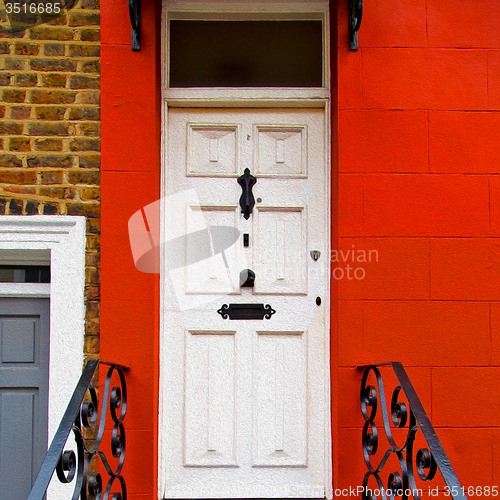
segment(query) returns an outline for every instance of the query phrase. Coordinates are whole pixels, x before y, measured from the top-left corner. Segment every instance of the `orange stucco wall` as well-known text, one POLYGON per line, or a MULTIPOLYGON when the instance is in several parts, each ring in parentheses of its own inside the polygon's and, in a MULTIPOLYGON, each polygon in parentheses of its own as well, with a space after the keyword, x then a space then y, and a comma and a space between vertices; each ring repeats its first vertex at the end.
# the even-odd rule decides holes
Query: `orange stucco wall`
MULTIPOLYGON (((371 0, 365 2, 357 52, 349 52, 347 38, 347 1, 338 4, 338 42, 339 248, 378 250, 378 261, 359 264, 367 271, 364 280, 339 280, 338 329, 339 393, 345 395, 357 393, 361 376, 354 366, 385 361, 403 361, 463 486, 499 486, 500 470, 493 457, 499 457, 500 419, 495 394, 500 374, 500 187, 500 143, 498 139, 500 120, 500 7, 480 0, 371 0)), ((362 420, 357 399, 344 396, 338 400, 338 486, 359 485, 365 469, 359 448, 362 420)))
POLYGON ((152 0, 142 0, 142 26, 141 51, 132 53, 128 3, 120 0, 105 0, 101 6, 101 30, 102 77, 101 98, 102 124, 102 205, 103 209, 101 249, 101 358, 112 360, 130 367, 127 377, 129 399, 126 420, 126 458, 123 471, 130 500, 150 500, 157 497, 157 429, 158 383, 159 275, 141 273, 135 269, 128 238, 128 220, 132 214, 146 205, 159 199, 160 173, 160 48, 159 44, 160 16, 159 6, 152 0))
MULTIPOLYGON (((363 423, 359 407, 360 364, 393 361, 403 361, 461 481, 467 486, 500 485, 500 473, 492 458, 500 453, 500 410, 496 395, 500 369, 500 222, 500 142, 497 137, 500 121, 500 9, 495 3, 478 0, 366 0, 357 53, 348 51, 347 26, 347 0, 332 4, 332 40, 333 80, 339 87, 333 89, 332 241, 334 250, 376 251, 369 263, 335 262, 331 268, 364 267, 364 279, 332 279, 332 400, 334 487, 359 486, 365 472, 359 434, 363 423), (339 45, 335 58, 335 36, 339 45)), ((131 366, 128 377, 127 454, 124 471, 131 500, 156 499, 157 455, 159 276, 136 272, 128 244, 127 221, 134 212, 159 198, 160 172, 160 1, 142 0, 142 51, 131 52, 127 3, 122 0, 106 0, 101 4, 102 56, 102 194, 101 357, 131 366)))

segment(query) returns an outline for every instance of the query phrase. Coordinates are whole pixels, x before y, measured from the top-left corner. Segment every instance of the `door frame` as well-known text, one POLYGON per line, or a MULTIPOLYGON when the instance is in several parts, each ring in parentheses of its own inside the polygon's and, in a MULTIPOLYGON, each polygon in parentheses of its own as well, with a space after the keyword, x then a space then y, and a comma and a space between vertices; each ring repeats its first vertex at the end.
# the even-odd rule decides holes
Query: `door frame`
MULTIPOLYGON (((82 372, 83 360, 85 310, 84 305, 86 225, 85 217, 77 216, 38 215, 36 216, 0 216, 0 263, 13 265, 26 264, 46 265, 50 263, 51 269, 51 284, 0 283, 0 297, 50 297, 49 393, 48 410, 48 445, 54 436, 82 372)), ((51 481, 46 498, 61 498, 61 494, 67 496, 68 489, 57 481, 51 481)))
MULTIPOLYGON (((163 0, 162 11, 162 119, 161 142, 161 188, 160 241, 165 241, 165 225, 168 218, 164 213, 163 201, 167 192, 166 180, 167 168, 168 111, 170 107, 217 107, 312 108, 324 109, 325 179, 325 225, 327 240, 324 244, 330 249, 331 221, 331 106, 329 0, 303 2, 285 1, 278 2, 268 1, 246 2, 242 0, 228 0, 211 3, 200 0, 163 0), (268 88, 259 87, 249 88, 168 88, 169 57, 168 21, 177 19, 193 20, 321 20, 323 24, 323 86, 315 88, 290 87, 268 88)), ((168 415, 164 408, 163 396, 165 385, 165 369, 166 361, 163 347, 165 339, 164 333, 168 327, 164 305, 166 296, 164 267, 164 257, 162 253, 160 270, 160 312, 159 357, 160 365, 158 437, 158 499, 163 499, 166 485, 165 462, 163 454, 165 435, 163 430, 168 424, 168 415)), ((330 356, 330 297, 325 302, 325 329, 324 334, 326 362, 325 367, 325 406, 326 418, 325 441, 327 454, 325 458, 326 498, 333 499, 332 478, 333 467, 332 460, 330 356)), ((325 269, 327 283, 330 283, 330 258, 325 269)))

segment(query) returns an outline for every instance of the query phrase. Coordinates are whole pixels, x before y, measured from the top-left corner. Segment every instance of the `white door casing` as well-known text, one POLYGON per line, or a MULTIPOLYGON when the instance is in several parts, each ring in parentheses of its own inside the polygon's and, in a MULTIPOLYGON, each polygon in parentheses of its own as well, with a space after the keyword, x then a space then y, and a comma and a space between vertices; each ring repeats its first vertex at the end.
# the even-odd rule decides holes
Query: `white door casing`
POLYGON ((212 109, 171 108, 168 117, 164 221, 165 261, 163 310, 161 383, 160 498, 281 498, 301 496, 300 490, 313 497, 330 496, 329 345, 328 341, 329 267, 328 169, 326 159, 326 117, 324 108, 212 109), (188 242, 185 259, 193 264, 168 271, 176 256, 169 254, 168 242, 206 227, 212 235, 214 226, 236 227, 241 234, 233 246, 211 258, 194 262, 188 242), (225 303, 269 303, 276 312, 269 320, 225 320, 216 311, 225 303), (249 219, 245 221, 238 203, 242 190, 236 180, 247 167, 258 180, 253 190, 257 202, 249 219), (256 272, 254 289, 239 287, 239 272, 247 267, 256 272), (315 263, 309 251, 321 250, 321 258, 315 263), (243 247, 243 233, 249 234, 250 247, 243 247))
POLYGON ((327 1, 246 1, 163 0, 163 110, 161 239, 166 242, 162 256, 160 335, 159 469, 158 498, 241 498, 332 497, 331 429, 329 351, 330 133, 329 13, 327 1), (169 52, 168 23, 170 19, 236 20, 241 19, 321 19, 323 24, 323 87, 314 88, 168 88, 169 52), (213 252, 213 227, 236 227, 241 234, 234 245, 212 257, 180 269, 168 240, 185 237, 187 260, 196 254, 186 236, 202 229, 209 232, 213 252), (277 311, 269 320, 226 321, 216 312, 224 303, 269 303, 277 311), (247 221, 243 218, 238 203, 241 191, 236 178, 248 167, 257 180, 253 195, 262 198, 247 221), (255 288, 239 288, 238 272, 248 267, 256 272, 255 288), (311 260, 310 249, 323 252, 318 262, 311 260), (250 247, 242 247, 243 233, 250 235, 250 247), (322 297, 321 307, 316 305, 316 297, 322 297))
MULTIPOLYGON (((84 321, 85 311, 84 304, 86 223, 84 217, 77 216, 37 215, 33 216, 0 216, 0 260, 2 264, 51 264, 51 284, 13 283, 0 283, 0 297, 50 297, 50 331, 48 425, 48 440, 49 444, 54 436, 77 383, 81 375, 83 362, 84 321)), ((74 485, 61 483, 56 479, 50 483, 47 493, 47 500, 61 500, 68 497, 68 492, 72 492, 74 485)), ((71 443, 67 450, 75 447, 71 443)))

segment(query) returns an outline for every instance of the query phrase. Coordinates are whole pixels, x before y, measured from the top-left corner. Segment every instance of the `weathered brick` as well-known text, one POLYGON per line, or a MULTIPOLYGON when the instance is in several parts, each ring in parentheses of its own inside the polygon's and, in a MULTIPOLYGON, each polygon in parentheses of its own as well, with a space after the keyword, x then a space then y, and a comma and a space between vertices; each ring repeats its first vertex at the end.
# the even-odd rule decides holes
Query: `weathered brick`
POLYGON ((100 120, 100 109, 96 107, 73 107, 70 111, 69 120, 100 120))
POLYGON ((56 198, 61 199, 74 199, 76 195, 76 188, 58 187, 40 187, 40 195, 48 197, 56 198))
POLYGON ((76 62, 71 60, 63 59, 34 59, 30 61, 30 69, 37 71, 67 71, 72 72, 76 71, 76 62))
POLYGON ((76 12, 72 11, 70 15, 70 19, 69 26, 79 26, 100 25, 100 17, 99 13, 76 12))
POLYGON ((64 187, 41 187, 39 191, 40 195, 43 196, 59 199, 63 199, 64 197, 64 191, 65 191, 64 187))
POLYGON ((100 151, 100 140, 95 139, 79 138, 74 138, 70 143, 70 147, 71 151, 100 151))
POLYGON ((15 44, 15 54, 20 55, 38 56, 40 49, 40 45, 19 42, 15 44))
POLYGON ((99 9, 100 7, 100 1, 98 0, 81 0, 81 7, 84 9, 99 9))
POLYGON ((58 139, 49 138, 47 139, 35 139, 35 149, 41 151, 62 151, 62 140, 58 139))
POLYGON ((19 70, 24 70, 26 67, 26 60, 13 58, 6 58, 4 61, 4 65, 5 69, 18 71, 19 70))
POLYGON ((14 155, 4 154, 0 154, 0 167, 22 167, 22 161, 21 159, 14 155))
POLYGON ((101 221, 100 218, 88 218, 87 221, 87 234, 100 234, 101 225, 101 221))
MULTIPOLYGON (((98 252, 92 251, 87 251, 86 254, 85 259, 87 268, 88 267, 99 267, 100 263, 100 255, 98 252)), ((86 220, 88 225, 91 222, 97 222, 101 220, 99 219, 94 218, 86 220)), ((88 231, 88 227, 87 226, 87 232, 90 232, 88 231)), ((96 232, 94 231, 90 231, 94 233, 96 232)))
POLYGON ((78 93, 75 103, 78 104, 94 104, 99 105, 100 103, 100 93, 97 91, 83 91, 78 93))
POLYGON ((31 150, 30 143, 30 138, 28 137, 14 137, 16 138, 11 138, 9 141, 9 150, 12 151, 29 151, 31 150))
POLYGON ((44 55, 47 56, 64 56, 65 54, 65 45, 63 44, 45 44, 44 47, 44 55))
POLYGON ((23 125, 22 123, 14 122, 0 122, 0 135, 18 135, 22 133, 23 129, 23 125))
POLYGON ((68 173, 68 182, 72 184, 98 185, 100 181, 100 172, 92 171, 84 171, 82 172, 74 171, 68 173))
POLYGON ((41 172, 41 180, 42 184, 61 184, 63 181, 63 174, 62 172, 52 171, 44 171, 46 172, 41 172))
POLYGON ((87 268, 85 274, 85 281, 88 285, 89 284, 99 283, 99 270, 94 268, 87 268))
POLYGON ((26 95, 26 91, 24 90, 12 89, 4 89, 3 92, 2 97, 4 102, 13 103, 21 103, 25 101, 26 95))
POLYGON ((33 90, 31 94, 31 102, 35 104, 66 104, 73 103, 75 99, 75 92, 68 92, 60 90, 33 90))
POLYGON ((80 156, 79 161, 79 166, 82 168, 89 168, 96 169, 100 168, 100 155, 90 155, 88 156, 80 156))
POLYGON ((100 200, 100 189, 98 188, 83 188, 81 194, 81 199, 85 201, 90 200, 100 200))
MULTIPOLYGON (((99 337, 95 336, 86 335, 84 339, 84 351, 87 353, 99 354, 99 337)), ((88 334, 87 329, 87 324, 85 329, 87 334, 88 334)), ((93 438, 88 438, 91 439, 93 438)))
POLYGON ((31 109, 30 107, 22 106, 16 106, 11 108, 11 118, 14 119, 20 120, 29 118, 31 114, 31 109))
POLYGON ((67 25, 67 16, 65 15, 60 15, 56 17, 52 15, 48 15, 46 16, 42 16, 43 21, 44 19, 44 24, 50 25, 53 26, 62 26, 67 25))
POLYGON ((0 214, 3 215, 5 214, 6 204, 7 206, 7 200, 5 199, 0 199, 0 214))
POLYGON ((7 86, 10 84, 11 74, 9 73, 0 73, 0 86, 7 86))
POLYGON ((35 74, 16 74, 14 78, 15 84, 15 85, 29 87, 36 86, 37 82, 37 75, 35 74))
POLYGON ((9 210, 10 214, 15 215, 21 215, 22 213, 22 201, 20 200, 16 200, 12 199, 9 204, 9 210))
POLYGON ((85 73, 100 73, 101 66, 99 60, 94 60, 96 61, 92 61, 84 62, 82 65, 82 71, 85 73))
POLYGON ((97 301, 87 301, 87 310, 86 319, 94 319, 99 317, 100 309, 100 303, 97 301))
POLYGON ((27 194, 32 195, 36 194, 36 189, 34 186, 30 187, 23 186, 9 185, 3 185, 2 187, 3 191, 8 192, 19 194, 27 194))
POLYGON ((49 106, 45 107, 36 107, 35 111, 37 119, 46 120, 60 120, 64 119, 64 115, 66 110, 67 109, 63 107, 49 106))
POLYGON ((99 30, 91 29, 81 30, 81 34, 80 36, 82 41, 100 41, 100 32, 99 30))
POLYGON ((0 106, 0 119, 3 118, 4 118, 5 114, 5 108, 4 106, 0 106))
POLYGON ((38 213, 38 211, 39 203, 34 201, 28 201, 26 204, 25 211, 27 215, 37 215, 38 213))
POLYGON ((29 123, 29 131, 30 135, 49 136, 55 135, 58 136, 64 136, 68 135, 68 125, 60 123, 29 123))
POLYGON ((45 167, 62 168, 69 168, 73 166, 74 161, 74 157, 70 156, 35 156, 37 157, 28 158, 27 163, 29 168, 41 168, 45 167))
POLYGON ((0 170, 0 183, 10 184, 25 185, 36 184, 37 180, 37 176, 36 172, 24 170, 11 170, 13 171, 5 170, 0 170))
POLYGON ((99 217, 100 213, 100 208, 98 204, 71 203, 67 205, 67 215, 82 215, 88 217, 99 217))
POLYGON ((43 214, 46 215, 50 215, 57 214, 58 212, 58 205, 56 204, 49 203, 45 203, 43 207, 43 214))
POLYGON ((70 76, 70 88, 75 89, 100 89, 100 77, 82 76, 70 76))
POLYGON ((38 28, 31 29, 30 38, 36 40, 59 40, 66 41, 73 40, 75 34, 74 30, 66 29, 62 28, 58 28, 36 27, 38 28))
POLYGON ((42 80, 43 86, 48 87, 66 87, 67 75, 62 74, 55 73, 51 74, 42 75, 42 80))
POLYGON ((69 46, 69 55, 72 57, 100 57, 100 46, 96 44, 83 44, 81 45, 73 44, 69 46))
POLYGON ((24 28, 28 25, 32 25, 36 24, 38 20, 37 15, 32 13, 26 12, 22 12, 10 15, 11 26, 18 26, 24 28))
MULTIPOLYGON (((99 300, 100 298, 100 289, 99 285, 96 284, 92 285, 85 286, 85 296, 86 300, 99 300)), ((94 255, 98 257, 99 256, 98 252, 91 255, 94 255)), ((87 260, 86 266, 90 265, 87 260)), ((91 220, 97 220, 95 219, 88 219, 91 220)))
POLYGON ((86 244, 86 249, 89 250, 95 250, 99 251, 100 249, 100 235, 87 235, 86 244))
POLYGON ((8 38, 12 39, 17 38, 23 38, 25 35, 25 30, 20 28, 18 29, 9 29, 2 26, 0 26, 0 38, 8 38))
MULTIPOLYGON (((9 54, 10 52, 10 47, 8 42, 4 41, 2 42, 0 42, 0 54, 9 54)), ((97 33, 99 33, 98 31, 97 33)))
POLYGON ((88 136, 95 136, 99 137, 100 135, 100 124, 98 123, 83 123, 79 125, 79 130, 83 135, 88 136))

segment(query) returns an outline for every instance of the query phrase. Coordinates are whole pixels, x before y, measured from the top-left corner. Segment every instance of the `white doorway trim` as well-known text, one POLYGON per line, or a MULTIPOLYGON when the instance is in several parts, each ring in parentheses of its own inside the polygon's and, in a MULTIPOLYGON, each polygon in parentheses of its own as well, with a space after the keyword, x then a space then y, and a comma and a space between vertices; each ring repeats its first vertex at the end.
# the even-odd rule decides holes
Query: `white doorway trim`
MULTIPOLYGON (((329 165, 331 165, 331 102, 329 0, 285 0, 281 1, 263 0, 253 2, 242 0, 221 0, 213 2, 207 2, 203 0, 163 0, 162 17, 162 157, 161 191, 162 197, 166 197, 167 147, 167 125, 169 118, 169 107, 262 107, 271 108, 287 107, 291 108, 316 107, 325 109, 325 130, 326 200, 330 200, 331 181, 329 165), (169 88, 169 40, 167 27, 170 19, 239 20, 299 19, 304 20, 318 19, 323 21, 323 87, 313 88, 265 88, 261 87, 243 88, 169 88)), ((160 362, 158 452, 158 498, 163 500, 166 483, 163 452, 166 433, 161 430, 168 424, 168 415, 163 400, 166 356, 164 348, 165 330, 168 326, 164 306, 166 294, 165 287, 165 276, 162 271, 160 281, 160 362)), ((325 411, 328 415, 328 429, 324 429, 327 454, 325 458, 326 498, 333 498, 332 484, 330 370, 325 375, 325 411)), ((329 332, 330 304, 328 299, 325 303, 326 310, 325 357, 329 368, 330 339, 329 332)), ((328 202, 324 215, 329 236, 331 233, 331 208, 328 202)), ((161 241, 165 241, 165 226, 168 216, 164 212, 162 203, 161 216, 161 241)), ((330 268, 328 264, 327 272, 330 276, 330 268)))
MULTIPOLYGON (((84 318, 85 252, 86 230, 85 217, 79 216, 0 216, 0 260, 2 264, 39 264, 48 263, 47 258, 50 254, 51 282, 49 286, 45 284, 0 284, 0 297, 46 297, 50 295, 50 330, 48 442, 50 444, 82 372, 84 336, 84 318)), ((55 494, 49 498, 59 498, 55 494)))

